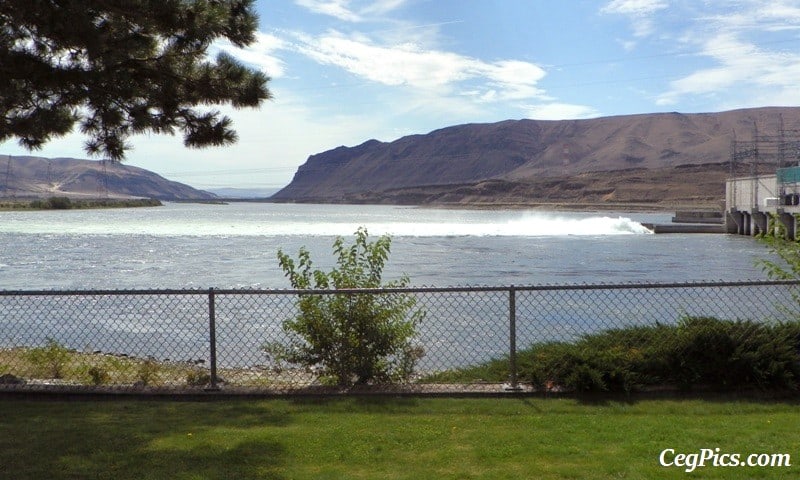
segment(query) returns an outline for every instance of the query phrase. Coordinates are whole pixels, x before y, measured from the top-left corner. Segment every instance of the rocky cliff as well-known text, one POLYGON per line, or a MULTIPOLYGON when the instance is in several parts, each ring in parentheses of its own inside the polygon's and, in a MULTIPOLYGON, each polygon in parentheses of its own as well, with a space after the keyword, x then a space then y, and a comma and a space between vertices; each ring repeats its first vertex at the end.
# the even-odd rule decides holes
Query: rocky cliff
POLYGON ((650 197, 665 198, 673 189, 689 201, 694 197, 721 198, 728 170, 723 166, 730 159, 732 139, 751 139, 757 128, 760 135, 777 135, 781 128, 800 124, 800 107, 767 107, 706 114, 661 113, 563 121, 512 120, 489 124, 467 124, 440 129, 424 135, 412 135, 387 143, 371 140, 355 147, 341 147, 311 156, 297 171, 291 183, 272 198, 283 201, 319 201, 328 202, 379 201, 383 203, 468 203, 477 196, 489 202, 513 197, 516 201, 541 201, 551 198, 599 201, 653 201, 650 197), (599 175, 599 172, 629 172, 621 175, 599 175), (692 189, 691 181, 701 178, 703 183, 692 189))

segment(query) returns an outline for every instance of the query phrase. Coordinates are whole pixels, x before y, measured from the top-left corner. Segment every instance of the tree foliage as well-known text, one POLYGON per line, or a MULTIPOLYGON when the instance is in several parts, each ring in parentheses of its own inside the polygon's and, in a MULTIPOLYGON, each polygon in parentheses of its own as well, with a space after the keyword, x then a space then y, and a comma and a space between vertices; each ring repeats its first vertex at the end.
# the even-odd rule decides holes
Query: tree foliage
POLYGON ((390 251, 391 238, 385 235, 373 242, 369 242, 367 229, 361 228, 355 233, 355 243, 348 247, 340 236, 334 241, 333 250, 337 265, 330 272, 314 269, 308 250, 301 248, 296 261, 282 251, 278 253, 279 263, 293 288, 303 290, 350 290, 346 293, 316 293, 300 294, 298 301, 299 315, 282 323, 290 338, 289 342, 271 342, 265 346, 265 351, 277 361, 322 368, 323 375, 340 386, 381 382, 395 382, 407 380, 413 372, 416 361, 422 356, 422 350, 413 344, 417 326, 424 314, 416 306, 416 299, 406 292, 378 293, 359 293, 352 290, 407 287, 409 281, 408 276, 385 284, 382 280, 382 273, 390 251))
POLYGON ((800 279, 800 241, 789 239, 785 228, 775 216, 770 216, 767 232, 758 238, 768 248, 770 252, 778 257, 781 261, 776 261, 764 259, 760 259, 756 262, 770 278, 778 280, 796 280, 800 279))
POLYGON ((758 262, 764 272, 771 278, 777 280, 796 280, 800 279, 800 243, 773 237, 764 237, 760 240, 767 245, 771 253, 776 255, 783 261, 779 262, 770 260, 760 259, 758 262))
POLYGON ((271 96, 266 86, 269 78, 260 72, 248 69, 224 53, 211 60, 206 52, 215 40, 226 40, 239 47, 252 43, 257 25, 252 0, 3 0, 0 4, 0 142, 16 137, 27 149, 39 149, 51 139, 69 133, 78 122, 81 132, 88 136, 85 147, 88 154, 120 161, 131 146, 126 140, 132 135, 141 133, 172 134, 178 129, 184 133, 184 144, 189 147, 231 144, 237 138, 230 119, 216 111, 196 110, 197 105, 230 104, 235 107, 256 107, 271 96))

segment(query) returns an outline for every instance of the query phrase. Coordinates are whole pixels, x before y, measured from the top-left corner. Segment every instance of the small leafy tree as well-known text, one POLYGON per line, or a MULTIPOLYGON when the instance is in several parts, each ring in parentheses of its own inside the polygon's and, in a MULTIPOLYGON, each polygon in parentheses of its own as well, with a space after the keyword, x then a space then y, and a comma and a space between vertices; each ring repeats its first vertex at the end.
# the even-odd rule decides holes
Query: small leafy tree
POLYGON ((770 278, 780 280, 795 280, 800 279, 800 242, 788 238, 786 231, 773 216, 770 220, 768 232, 760 237, 760 241, 767 246, 770 252, 778 256, 782 262, 763 259, 758 260, 757 263, 765 272, 770 278))
MULTIPOLYGON (((759 236, 759 240, 768 248, 770 252, 778 257, 779 261, 760 259, 756 261, 756 265, 760 266, 765 273, 773 280, 800 280, 800 239, 791 239, 779 220, 773 214, 769 219, 767 234, 759 236)), ((800 294, 795 289, 791 294, 796 306, 792 309, 781 305, 781 309, 789 313, 800 314, 797 310, 797 306, 800 306, 800 294)))
POLYGON ((28 351, 26 355, 27 360, 37 369, 39 374, 56 379, 60 379, 64 377, 66 369, 70 360, 70 351, 65 347, 52 338, 47 338, 46 346, 34 348, 28 351))
MULTIPOLYGON (((283 322, 283 329, 291 338, 285 342, 270 342, 263 348, 275 361, 322 368, 323 375, 340 386, 359 384, 406 381, 413 372, 416 362, 422 355, 422 350, 413 344, 417 325, 425 314, 416 307, 416 300, 412 295, 402 292, 380 293, 360 293, 351 291, 342 293, 316 293, 300 294, 298 301, 299 315, 283 322)), ((382 273, 390 252, 391 238, 385 235, 373 242, 369 242, 366 228, 359 228, 355 233, 355 243, 348 247, 340 236, 334 242, 333 249, 337 265, 329 272, 313 269, 309 251, 301 247, 296 261, 282 251, 278 252, 279 263, 293 288, 301 290, 348 290, 407 287, 409 283, 408 276, 388 283, 382 283, 382 273)))

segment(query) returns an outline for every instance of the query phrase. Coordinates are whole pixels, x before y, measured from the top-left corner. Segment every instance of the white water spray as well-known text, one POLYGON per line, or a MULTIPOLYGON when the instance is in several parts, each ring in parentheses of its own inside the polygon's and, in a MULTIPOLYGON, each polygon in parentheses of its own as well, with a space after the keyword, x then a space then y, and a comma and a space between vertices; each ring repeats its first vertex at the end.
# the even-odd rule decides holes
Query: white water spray
POLYGON ((343 214, 336 210, 324 211, 304 211, 302 215, 269 213, 258 210, 235 213, 226 207, 197 208, 178 215, 167 210, 89 211, 66 214, 53 214, 49 212, 27 213, 0 224, 0 232, 36 234, 192 236, 350 236, 359 227, 366 227, 371 235, 388 234, 395 237, 468 237, 516 236, 521 237, 630 235, 652 233, 641 224, 626 217, 594 216, 571 214, 531 213, 500 211, 458 211, 411 209, 356 210, 351 207, 343 214))
POLYGON ((522 218, 489 222, 464 223, 460 222, 411 222, 403 221, 393 222, 389 221, 354 223, 334 223, 292 224, 279 225, 272 229, 273 234, 290 235, 350 235, 360 226, 365 226, 372 235, 388 234, 395 237, 426 237, 471 236, 485 237, 496 236, 540 237, 545 236, 589 236, 647 234, 653 233, 639 223, 625 217, 600 217, 572 218, 544 215, 529 215, 522 218))

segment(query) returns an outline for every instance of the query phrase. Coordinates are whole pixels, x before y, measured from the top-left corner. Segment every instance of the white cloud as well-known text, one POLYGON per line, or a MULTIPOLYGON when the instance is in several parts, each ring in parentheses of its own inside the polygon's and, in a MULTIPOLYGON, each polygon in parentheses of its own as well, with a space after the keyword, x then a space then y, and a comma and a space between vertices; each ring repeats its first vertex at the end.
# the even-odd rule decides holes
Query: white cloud
MULTIPOLYGON (((639 38, 648 36, 654 32, 654 24, 653 15, 659 11, 668 8, 668 3, 663 0, 613 0, 601 9, 601 13, 608 14, 614 14, 627 16, 631 20, 634 32, 634 36, 639 38)), ((628 48, 630 48, 630 42, 628 42, 628 48)))
POLYGON ((258 32, 254 43, 244 48, 240 48, 227 41, 220 41, 214 44, 211 50, 215 49, 223 51, 243 62, 254 66, 268 75, 273 78, 279 78, 284 76, 286 72, 285 63, 275 55, 276 52, 287 47, 286 42, 274 35, 258 32))
POLYGON ((335 31, 318 37, 298 35, 300 42, 298 48, 302 53, 322 64, 337 66, 357 76, 389 86, 406 86, 422 90, 435 91, 441 94, 451 94, 462 88, 468 88, 479 91, 484 100, 515 100, 539 97, 544 94, 536 85, 545 75, 545 71, 533 63, 514 60, 503 60, 495 62, 488 62, 450 52, 422 48, 418 45, 409 43, 387 46, 376 44, 364 36, 345 36, 335 31), (463 83, 468 83, 470 87, 458 87, 463 83))
POLYGON ((700 19, 704 26, 713 26, 714 30, 737 31, 780 31, 788 29, 797 29, 800 18, 800 7, 796 0, 774 0, 767 2, 760 0, 741 0, 730 4, 731 8, 724 9, 700 19))
POLYGON ((580 119, 597 117, 601 114, 593 108, 589 106, 560 103, 546 103, 548 104, 532 105, 526 106, 526 117, 538 120, 555 120, 580 119))
POLYGON ((335 32, 318 37, 303 37, 299 48, 302 53, 322 64, 337 66, 355 75, 386 85, 409 85, 420 88, 437 88, 465 78, 472 62, 468 59, 448 52, 432 51, 425 51, 413 44, 405 44, 388 47, 373 44, 364 38, 348 38, 335 32))
POLYGON ((395 10, 405 5, 409 0, 379 0, 367 2, 360 8, 353 8, 351 5, 351 0, 295 0, 296 4, 316 14, 325 15, 333 17, 343 21, 357 23, 367 20, 370 16, 379 15, 383 15, 395 10))
POLYGON ((508 100, 518 100, 544 96, 544 91, 535 86, 547 73, 541 68, 533 63, 514 60, 507 60, 483 65, 481 70, 490 81, 489 83, 499 89, 501 99, 508 100))
POLYGON ((379 0, 373 2, 369 5, 364 8, 363 11, 364 14, 384 14, 400 8, 407 4, 409 0, 379 0))
POLYGON ((699 42, 698 57, 709 59, 712 64, 688 74, 670 83, 668 90, 656 98, 657 105, 671 105, 687 97, 699 96, 724 98, 726 104, 735 103, 751 105, 754 98, 773 99, 768 103, 761 104, 783 105, 790 104, 797 95, 791 93, 797 89, 797 80, 800 76, 800 54, 793 51, 785 52, 769 47, 797 41, 792 38, 769 42, 775 37, 764 37, 765 32, 777 32, 800 29, 800 8, 783 2, 767 5, 757 2, 744 1, 737 4, 737 9, 697 19, 696 28, 692 28, 685 36, 699 42), (716 32, 710 37, 702 34, 709 31, 716 32), (775 92, 783 92, 786 96, 778 97, 775 92))
POLYGON ((331 16, 344 21, 351 22, 359 22, 362 20, 361 16, 354 12, 349 8, 350 0, 295 0, 296 4, 307 9, 313 13, 331 16))
POLYGON ((632 16, 644 16, 649 15, 665 8, 669 5, 664 0, 613 0, 600 10, 604 13, 622 14, 632 16))

